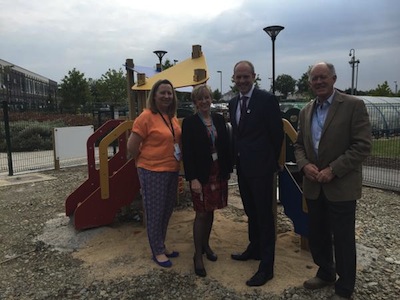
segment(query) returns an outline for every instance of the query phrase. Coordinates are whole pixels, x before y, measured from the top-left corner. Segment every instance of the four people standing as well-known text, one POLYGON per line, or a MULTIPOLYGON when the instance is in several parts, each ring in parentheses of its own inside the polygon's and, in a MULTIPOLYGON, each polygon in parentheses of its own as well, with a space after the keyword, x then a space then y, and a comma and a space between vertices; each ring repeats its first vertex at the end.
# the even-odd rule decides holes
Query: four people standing
POLYGON ((304 282, 304 287, 308 289, 317 289, 330 285, 335 285, 335 293, 331 299, 350 299, 354 290, 356 275, 356 258, 355 225, 356 200, 361 198, 362 182, 362 162, 371 152, 371 127, 366 107, 363 101, 352 96, 340 93, 333 88, 337 78, 334 66, 329 63, 321 62, 313 66, 309 72, 309 83, 317 98, 301 110, 299 117, 298 136, 295 145, 295 155, 298 167, 303 174, 303 192, 307 202, 309 221, 309 245, 313 259, 318 267, 316 276, 304 282))
POLYGON ((273 210, 273 181, 274 174, 279 168, 278 161, 284 136, 281 113, 277 99, 273 94, 255 88, 254 84, 256 76, 253 64, 248 61, 240 61, 234 67, 233 79, 239 92, 229 103, 229 110, 233 133, 234 154, 240 192, 245 212, 248 218, 248 235, 249 243, 246 250, 239 254, 232 254, 232 259, 243 261, 251 259, 261 260, 257 272, 245 283, 249 286, 261 286, 274 277, 275 239, 275 224, 273 210))
MULTIPOLYGON (((253 64, 248 61, 239 61, 234 67, 233 79, 239 92, 229 103, 230 120, 233 132, 234 161, 231 163, 230 140, 223 115, 211 113, 212 92, 208 85, 197 85, 191 94, 197 113, 184 119, 182 126, 183 159, 186 179, 190 184, 193 206, 196 213, 193 228, 195 251, 193 259, 195 272, 198 276, 206 276, 202 254, 212 261, 217 261, 217 256, 210 247, 209 240, 214 218, 214 210, 227 206, 227 182, 232 171, 232 164, 236 165, 240 193, 248 221, 248 234, 249 244, 244 252, 231 255, 232 259, 242 261, 251 259, 260 260, 257 272, 245 283, 249 286, 261 286, 274 277, 275 237, 275 223, 273 211, 273 176, 279 169, 278 161, 284 136, 282 119, 278 101, 275 96, 254 86, 256 76, 253 64)), ((309 221, 309 243, 314 262, 319 266, 316 276, 304 282, 304 288, 316 289, 335 284, 335 294, 332 299, 350 299, 354 290, 356 273, 355 224, 356 200, 361 197, 362 181, 362 162, 371 152, 371 126, 364 102, 354 97, 343 94, 334 89, 336 78, 335 68, 332 64, 321 62, 309 69, 309 83, 317 98, 300 111, 297 141, 294 146, 297 164, 304 176, 303 187, 308 209, 309 221)), ((148 99, 148 108, 136 118, 128 142, 128 150, 136 160, 146 214, 148 237, 154 261, 161 266, 169 268, 172 264, 169 258, 179 256, 178 251, 167 252, 165 245, 166 231, 177 195, 181 129, 175 116, 177 100, 172 84, 167 80, 160 80, 153 86, 148 99)))
POLYGON ((193 234, 195 250, 194 259, 194 267, 196 275, 203 277, 207 275, 201 255, 205 253, 208 260, 217 261, 217 256, 210 247, 209 240, 214 218, 214 210, 223 208, 227 206, 228 188, 228 180, 232 171, 232 166, 230 156, 229 138, 224 117, 217 113, 211 113, 212 92, 209 86, 203 84, 195 87, 191 94, 191 98, 195 106, 196 110, 195 114, 184 119, 182 125, 182 140, 183 160, 185 175, 185 179, 189 182, 193 203, 193 207, 196 212, 193 227, 193 234))
POLYGON ((178 180, 178 172, 180 168, 181 150, 180 152, 181 128, 178 119, 176 118, 177 98, 175 91, 170 81, 166 80, 159 80, 152 87, 147 100, 147 108, 135 120, 127 144, 128 151, 136 162, 141 188, 146 218, 146 227, 153 260, 162 267, 171 267, 172 263, 169 258, 178 256, 179 252, 167 250, 165 244, 168 224, 177 200, 178 180))

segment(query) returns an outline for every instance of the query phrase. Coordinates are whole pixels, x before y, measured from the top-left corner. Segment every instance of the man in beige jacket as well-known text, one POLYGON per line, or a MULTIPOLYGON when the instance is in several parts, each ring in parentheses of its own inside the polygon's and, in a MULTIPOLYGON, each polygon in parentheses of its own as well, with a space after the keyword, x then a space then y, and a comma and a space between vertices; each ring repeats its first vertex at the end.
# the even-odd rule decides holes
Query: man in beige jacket
POLYGON ((297 164, 303 175, 303 190, 307 203, 309 219, 309 245, 313 259, 318 267, 316 276, 304 282, 304 287, 308 289, 317 289, 330 285, 335 285, 335 293, 331 299, 350 299, 354 290, 356 275, 355 218, 356 200, 361 198, 362 180, 362 162, 371 152, 371 127, 368 114, 364 102, 355 97, 338 92, 334 87, 337 78, 334 66, 328 63, 322 62, 313 66, 309 72, 309 84, 317 97, 301 110, 299 118, 298 136, 294 146, 297 164))

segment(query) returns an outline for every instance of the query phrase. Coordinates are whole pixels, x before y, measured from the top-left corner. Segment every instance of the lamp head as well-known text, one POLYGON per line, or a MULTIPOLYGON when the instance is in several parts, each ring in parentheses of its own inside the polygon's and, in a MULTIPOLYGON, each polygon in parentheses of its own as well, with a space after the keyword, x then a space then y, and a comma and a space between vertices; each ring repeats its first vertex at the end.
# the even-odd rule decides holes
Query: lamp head
POLYGON ((160 59, 167 53, 167 51, 161 50, 156 50, 152 52, 157 55, 160 59))
POLYGON ((280 31, 284 29, 284 27, 279 25, 272 25, 274 26, 269 26, 264 28, 263 30, 270 36, 272 40, 275 40, 277 35, 278 35, 280 31))

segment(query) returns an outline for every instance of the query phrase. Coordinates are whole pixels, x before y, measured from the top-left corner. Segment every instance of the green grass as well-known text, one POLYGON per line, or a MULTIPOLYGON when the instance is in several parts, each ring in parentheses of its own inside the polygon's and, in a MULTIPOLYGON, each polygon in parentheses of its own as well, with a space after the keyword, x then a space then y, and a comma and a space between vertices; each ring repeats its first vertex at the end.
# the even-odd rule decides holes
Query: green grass
POLYGON ((396 138, 391 138, 387 139, 387 138, 374 139, 372 145, 372 155, 375 156, 382 157, 395 158, 399 158, 400 156, 400 138, 398 137, 394 137, 396 138))

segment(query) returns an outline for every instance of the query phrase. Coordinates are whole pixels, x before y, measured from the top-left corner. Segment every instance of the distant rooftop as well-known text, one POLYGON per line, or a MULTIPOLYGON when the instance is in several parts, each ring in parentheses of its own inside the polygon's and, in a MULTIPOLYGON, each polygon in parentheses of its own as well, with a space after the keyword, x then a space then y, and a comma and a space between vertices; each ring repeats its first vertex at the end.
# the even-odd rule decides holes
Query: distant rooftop
POLYGON ((38 74, 26 69, 16 65, 10 62, 0 59, 0 65, 5 66, 12 66, 12 69, 16 71, 24 74, 38 79, 42 81, 56 81, 38 74))

